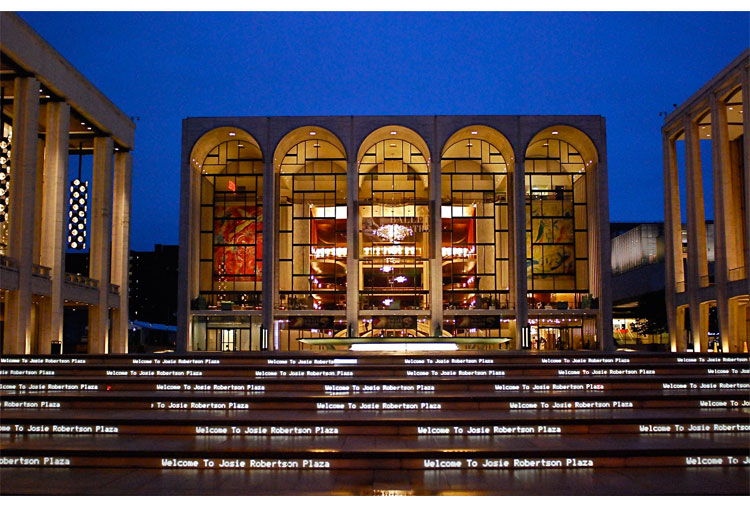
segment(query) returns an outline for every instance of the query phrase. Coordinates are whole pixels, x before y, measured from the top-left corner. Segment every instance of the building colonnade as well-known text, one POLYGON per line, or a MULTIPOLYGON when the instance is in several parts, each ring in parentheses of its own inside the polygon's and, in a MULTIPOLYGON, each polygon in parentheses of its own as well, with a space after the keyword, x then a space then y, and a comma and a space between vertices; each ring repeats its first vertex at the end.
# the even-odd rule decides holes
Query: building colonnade
POLYGON ((2 86, 4 162, 3 173, 5 199, 0 228, 0 293, 4 309, 0 334, 4 354, 50 353, 54 344, 62 345, 65 306, 88 307, 88 353, 127 352, 128 313, 127 307, 130 194, 134 124, 24 22, 13 13, 1 13, 2 86), (65 254, 69 244, 69 218, 73 218, 73 191, 69 175, 69 158, 72 153, 93 154, 93 174, 90 200, 80 205, 90 225, 82 236, 90 239, 88 277, 65 273, 65 254))
POLYGON ((662 130, 664 162, 667 318, 672 350, 681 352, 685 350, 739 352, 746 351, 750 337, 750 325, 748 269, 750 265, 750 178, 747 171, 750 166, 750 142, 747 133, 750 128, 750 51, 746 50, 703 87, 666 117, 662 130), (713 263, 708 254, 706 235, 706 212, 709 202, 713 203, 715 245, 713 263), (682 210, 686 213, 687 237, 682 236, 682 210), (712 194, 703 187, 709 181, 713 187, 712 194))

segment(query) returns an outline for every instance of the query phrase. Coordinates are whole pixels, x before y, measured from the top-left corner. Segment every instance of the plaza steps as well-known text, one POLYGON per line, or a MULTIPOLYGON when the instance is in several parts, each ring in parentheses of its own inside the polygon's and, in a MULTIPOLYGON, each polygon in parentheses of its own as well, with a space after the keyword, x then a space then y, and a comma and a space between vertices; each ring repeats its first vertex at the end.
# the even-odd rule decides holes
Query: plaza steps
POLYGON ((455 471, 482 475, 537 470, 594 474, 598 471, 669 467, 677 477, 692 477, 692 469, 723 471, 727 494, 750 494, 750 373, 747 355, 629 353, 546 353, 534 354, 485 352, 418 354, 325 352, 296 354, 71 356, 40 357, 2 356, 0 367, 0 492, 29 469, 51 474, 81 470, 129 470, 279 473, 346 473, 380 471, 408 476, 412 491, 426 491, 423 481, 433 473, 455 471))

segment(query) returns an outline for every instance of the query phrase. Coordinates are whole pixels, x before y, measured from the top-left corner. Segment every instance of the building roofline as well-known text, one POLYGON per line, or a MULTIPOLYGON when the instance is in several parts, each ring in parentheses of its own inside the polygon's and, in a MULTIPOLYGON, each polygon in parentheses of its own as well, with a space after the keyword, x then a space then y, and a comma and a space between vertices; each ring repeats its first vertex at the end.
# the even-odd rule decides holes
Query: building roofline
POLYGON ((750 65, 750 48, 746 49, 730 63, 721 70, 711 79, 687 99, 677 106, 675 110, 667 115, 664 122, 664 128, 668 129, 672 123, 694 107, 704 99, 706 94, 719 86, 731 75, 736 72, 741 67, 750 65))
POLYGON ((66 59, 59 53, 16 13, 8 12, 0 12, 0 49, 19 67, 32 74, 46 87, 56 95, 62 97, 82 116, 103 131, 112 135, 116 142, 127 149, 133 149, 134 143, 135 123, 66 59))

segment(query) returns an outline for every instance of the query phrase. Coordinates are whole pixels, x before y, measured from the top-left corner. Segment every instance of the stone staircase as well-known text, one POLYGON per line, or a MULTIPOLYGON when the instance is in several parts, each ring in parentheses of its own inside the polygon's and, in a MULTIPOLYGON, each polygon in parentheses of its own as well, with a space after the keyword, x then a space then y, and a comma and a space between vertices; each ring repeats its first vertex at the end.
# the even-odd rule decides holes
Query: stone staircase
POLYGON ((475 352, 416 354, 323 352, 309 353, 71 356, 1 356, 0 363, 0 494, 38 492, 39 478, 65 477, 67 492, 103 491, 90 481, 92 470, 104 475, 105 494, 180 493, 285 494, 435 494, 448 491, 469 493, 592 494, 705 493, 750 494, 750 367, 747 355, 628 353, 517 353, 475 352), (171 474, 195 481, 196 473, 208 474, 227 486, 192 490, 200 481, 165 492, 162 481, 171 474), (142 478, 139 490, 116 478, 125 473, 142 478), (565 478, 568 489, 551 489, 546 477, 565 478), (621 482, 620 488, 602 485, 613 477, 621 482), (650 471, 650 481, 632 479, 650 471))

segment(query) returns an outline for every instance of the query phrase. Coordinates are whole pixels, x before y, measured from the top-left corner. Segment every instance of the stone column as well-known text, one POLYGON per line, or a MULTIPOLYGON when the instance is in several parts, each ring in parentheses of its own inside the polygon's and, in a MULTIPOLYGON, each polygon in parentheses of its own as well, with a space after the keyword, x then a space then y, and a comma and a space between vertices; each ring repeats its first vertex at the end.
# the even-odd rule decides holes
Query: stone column
POLYGON ((112 258, 111 275, 112 283, 119 285, 120 302, 119 307, 114 309, 112 327, 112 353, 126 353, 128 346, 129 308, 128 304, 130 225, 131 192, 132 170, 132 153, 123 151, 115 153, 114 176, 114 185, 112 237, 112 258))
POLYGON ((674 141, 667 132, 663 132, 664 195, 665 205, 665 260, 666 264, 665 275, 665 291, 668 331, 670 336, 671 348, 672 352, 684 352, 687 346, 681 338, 677 318, 677 283, 685 281, 682 260, 681 224, 676 154, 674 141))
POLYGON ((108 352, 109 324, 109 309, 108 302, 110 279, 112 207, 113 141, 111 137, 98 136, 94 140, 94 151, 91 214, 89 276, 98 281, 98 303, 89 308, 89 323, 88 352, 94 354, 103 354, 108 352))
POLYGON ((263 260, 262 273, 262 325, 268 338, 268 350, 276 350, 277 344, 275 343, 273 311, 274 305, 278 300, 278 285, 277 280, 278 252, 276 248, 276 242, 279 235, 279 230, 276 207, 278 199, 278 186, 276 182, 277 178, 272 155, 268 154, 264 162, 263 185, 263 251, 262 256, 263 260))
POLYGON ((714 200, 715 282, 718 321, 723 351, 730 352, 729 335, 729 309, 727 293, 728 255, 735 253, 727 240, 730 234, 737 233, 732 214, 727 212, 731 207, 731 199, 728 203, 726 198, 732 194, 730 184, 728 129, 726 111, 723 101, 712 95, 711 100, 712 173, 713 173, 714 200))
POLYGON ((13 129, 9 213, 9 256, 16 260, 19 273, 18 291, 7 291, 6 301, 3 354, 25 354, 30 343, 30 332, 32 297, 32 273, 34 246, 34 232, 35 190, 37 162, 37 137, 39 121, 39 82, 33 77, 20 77, 14 79, 13 129))
POLYGON ((611 252, 608 185, 608 172, 606 152, 606 137, 603 118, 601 130, 603 134, 602 143, 599 149, 599 159, 595 166, 597 186, 597 197, 595 202, 598 209, 598 227, 596 234, 599 247, 599 257, 596 262, 600 274, 599 307, 599 320, 598 324, 601 344, 603 350, 614 352, 616 348, 613 336, 613 311, 611 285, 611 252))
POLYGON ((358 196, 359 182, 357 161, 351 159, 357 155, 350 146, 346 177, 347 191, 347 262, 347 296, 346 311, 347 333, 355 336, 359 336, 358 319, 359 295, 359 254, 358 249, 359 219, 358 196))
POLYGON ((746 67, 743 71, 742 78, 742 97, 743 123, 743 130, 744 134, 743 138, 744 166, 744 182, 745 186, 744 191, 744 215, 743 219, 745 223, 745 280, 750 280, 750 67, 746 67))
POLYGON ((442 221, 441 217, 442 191, 441 164, 437 154, 437 148, 433 154, 433 159, 429 164, 430 172, 428 180, 430 185, 429 192, 430 197, 429 218, 429 257, 430 285, 429 289, 430 299, 430 331, 434 335, 439 331, 442 336, 443 322, 443 297, 442 274, 442 221))
POLYGON ((513 264, 515 285, 512 289, 515 295, 516 305, 516 350, 520 350, 522 346, 522 341, 528 322, 526 248, 526 206, 525 183, 525 147, 516 148, 515 162, 510 174, 512 186, 512 198, 509 203, 512 209, 513 223, 509 224, 513 231, 513 264))
MULTIPOLYGON (((177 306, 177 328, 176 351, 183 354, 192 348, 192 329, 191 300, 196 292, 194 288, 198 286, 200 268, 199 263, 194 260, 200 257, 200 240, 192 245, 192 232, 196 229, 200 231, 201 227, 200 217, 197 223, 193 222, 195 214, 193 210, 200 207, 200 201, 195 199, 196 191, 194 187, 200 187, 200 179, 193 174, 200 173, 197 163, 183 153, 183 160, 181 169, 180 188, 179 235, 177 306)), ((183 152, 186 144, 186 130, 183 125, 183 152)))
POLYGON ((697 124, 687 115, 684 120, 686 183, 688 222, 688 286, 691 327, 693 336, 694 352, 705 351, 706 334, 701 325, 700 314, 700 303, 698 294, 701 278, 708 275, 707 260, 705 218, 699 142, 697 124))
MULTIPOLYGON (((41 248, 43 231, 41 226, 43 211, 43 198, 46 191, 45 178, 45 140, 38 136, 37 143, 35 194, 34 224, 35 224, 33 244, 33 263, 44 265, 41 261, 41 248)), ((32 353, 39 353, 34 350, 32 346, 32 353)))
POLYGON ((49 102, 47 106, 47 125, 45 150, 43 209, 41 220, 41 264, 50 268, 52 290, 50 297, 43 299, 40 305, 41 314, 40 318, 41 326, 40 353, 47 354, 51 353, 51 341, 62 342, 64 305, 63 292, 65 273, 65 252, 67 240, 68 171, 70 106, 63 102, 49 102))

